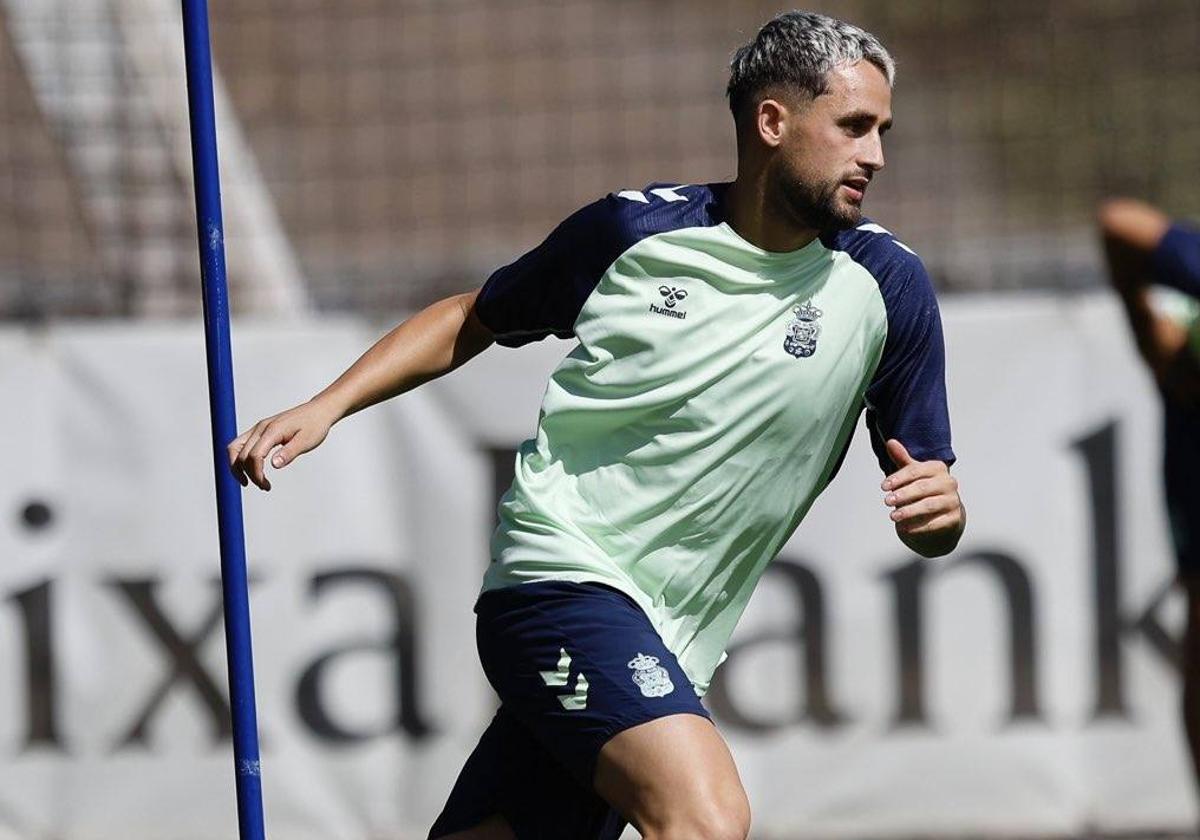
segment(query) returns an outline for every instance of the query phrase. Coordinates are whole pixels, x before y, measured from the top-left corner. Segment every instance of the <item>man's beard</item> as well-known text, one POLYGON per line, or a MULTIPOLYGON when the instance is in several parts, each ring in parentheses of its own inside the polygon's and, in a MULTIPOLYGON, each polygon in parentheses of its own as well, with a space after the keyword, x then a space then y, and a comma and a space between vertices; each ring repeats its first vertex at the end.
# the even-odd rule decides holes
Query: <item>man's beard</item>
POLYGON ((841 181, 822 185, 806 182, 798 178, 781 177, 777 181, 784 211, 802 226, 820 232, 831 232, 855 227, 860 221, 863 214, 858 206, 837 199, 841 181))

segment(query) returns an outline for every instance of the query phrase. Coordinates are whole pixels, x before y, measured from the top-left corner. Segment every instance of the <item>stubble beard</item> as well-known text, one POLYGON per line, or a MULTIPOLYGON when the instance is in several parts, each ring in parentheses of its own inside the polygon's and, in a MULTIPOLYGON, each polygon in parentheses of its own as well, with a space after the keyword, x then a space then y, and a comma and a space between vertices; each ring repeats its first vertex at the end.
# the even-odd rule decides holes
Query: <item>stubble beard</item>
POLYGON ((820 233, 833 232, 854 227, 862 220, 861 208, 838 198, 840 182, 820 184, 809 182, 799 178, 781 178, 778 182, 781 202, 785 211, 802 227, 816 230, 820 233))

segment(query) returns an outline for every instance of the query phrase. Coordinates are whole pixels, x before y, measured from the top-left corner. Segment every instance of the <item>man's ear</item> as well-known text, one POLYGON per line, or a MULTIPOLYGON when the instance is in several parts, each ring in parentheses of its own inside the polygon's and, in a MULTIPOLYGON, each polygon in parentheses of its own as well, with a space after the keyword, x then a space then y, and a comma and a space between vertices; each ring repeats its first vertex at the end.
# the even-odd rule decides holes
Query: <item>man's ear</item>
POLYGON ((755 113, 755 127, 760 140, 769 147, 774 148, 779 146, 782 142, 787 130, 787 122, 790 116, 788 108, 778 100, 769 98, 758 102, 755 113))

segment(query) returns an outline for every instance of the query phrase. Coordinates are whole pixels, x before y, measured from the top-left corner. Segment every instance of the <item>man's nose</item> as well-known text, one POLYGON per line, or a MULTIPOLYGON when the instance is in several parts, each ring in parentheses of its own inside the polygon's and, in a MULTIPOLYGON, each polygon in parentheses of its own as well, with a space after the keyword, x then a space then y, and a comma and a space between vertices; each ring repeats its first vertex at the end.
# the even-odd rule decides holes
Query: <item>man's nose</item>
POLYGON ((864 143, 860 150, 859 164, 865 168, 875 172, 883 169, 885 165, 885 160, 882 145, 882 140, 878 132, 872 132, 864 138, 864 143))

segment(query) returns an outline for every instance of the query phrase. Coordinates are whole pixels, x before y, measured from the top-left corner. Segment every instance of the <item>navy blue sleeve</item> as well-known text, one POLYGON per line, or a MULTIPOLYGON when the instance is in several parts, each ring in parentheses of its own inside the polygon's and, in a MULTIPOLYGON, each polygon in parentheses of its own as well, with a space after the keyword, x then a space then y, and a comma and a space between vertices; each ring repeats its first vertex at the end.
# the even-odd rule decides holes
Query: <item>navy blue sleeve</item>
POLYGON ((1156 248, 1152 256, 1153 275, 1156 282, 1174 288, 1200 300, 1200 231, 1177 223, 1171 226, 1156 248))
POLYGON ((611 265, 636 242, 650 235, 686 227, 717 224, 717 197, 711 185, 674 185, 654 183, 641 190, 624 190, 609 195, 575 212, 557 227, 544 242, 514 262, 495 271, 482 288, 475 304, 480 321, 493 332, 498 344, 515 347, 553 335, 562 338, 574 338, 574 325, 585 303, 611 265))
POLYGON ((877 283, 886 308, 887 334, 880 362, 865 393, 866 421, 873 449, 885 475, 897 470, 886 451, 885 441, 895 437, 915 459, 954 462, 945 384, 945 357, 941 318, 932 284, 919 257, 884 228, 866 219, 856 228, 821 236, 827 247, 844 252, 869 271, 877 283))
POLYGON ((895 261, 885 276, 879 279, 888 317, 888 332, 880 363, 866 393, 866 419, 874 451, 885 474, 896 471, 896 466, 886 452, 885 441, 891 438, 899 440, 913 457, 919 461, 940 460, 948 464, 954 463, 945 381, 944 341, 940 313, 932 285, 920 260, 913 254, 895 261))
POLYGON ((577 211, 560 224, 545 241, 512 263, 496 270, 482 287, 476 302, 476 312, 482 323, 492 331, 498 344, 515 347, 553 335, 570 339, 579 313, 603 274, 624 249, 617 197, 610 195, 577 211))

